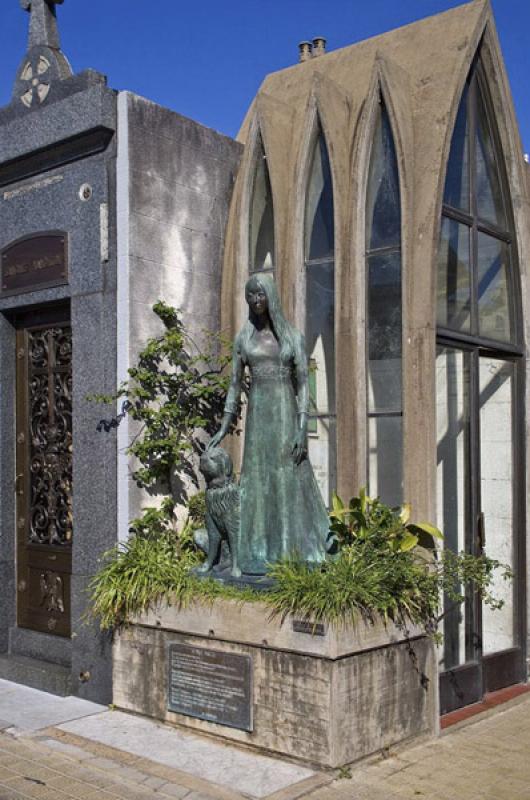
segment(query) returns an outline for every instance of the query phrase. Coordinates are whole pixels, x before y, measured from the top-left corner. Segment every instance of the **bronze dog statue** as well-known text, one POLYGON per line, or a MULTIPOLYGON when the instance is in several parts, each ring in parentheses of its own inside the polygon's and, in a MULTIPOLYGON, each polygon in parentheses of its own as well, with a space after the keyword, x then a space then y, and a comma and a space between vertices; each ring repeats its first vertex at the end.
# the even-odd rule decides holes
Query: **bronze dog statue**
POLYGON ((238 565, 238 552, 240 529, 240 490, 233 477, 233 465, 230 456, 221 447, 212 447, 203 453, 200 460, 200 469, 206 481, 206 530, 202 529, 196 532, 195 540, 197 545, 207 553, 206 561, 195 570, 202 574, 210 572, 216 567, 220 570, 229 566, 232 577, 241 577, 241 571, 238 565), (227 546, 229 558, 227 557, 225 542, 227 546))

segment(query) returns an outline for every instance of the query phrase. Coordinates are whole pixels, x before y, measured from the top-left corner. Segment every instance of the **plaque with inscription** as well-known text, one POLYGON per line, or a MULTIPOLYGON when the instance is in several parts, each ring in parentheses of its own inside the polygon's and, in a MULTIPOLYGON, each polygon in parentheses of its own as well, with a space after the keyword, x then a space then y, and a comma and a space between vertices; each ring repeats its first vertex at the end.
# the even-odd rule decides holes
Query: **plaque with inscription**
POLYGON ((64 232, 53 232, 29 236, 10 245, 1 254, 1 286, 2 294, 20 293, 67 283, 68 279, 67 237, 64 232))
POLYGON ((247 731, 252 731, 252 660, 250 656, 237 654, 177 643, 169 646, 169 662, 168 707, 171 711, 247 731))

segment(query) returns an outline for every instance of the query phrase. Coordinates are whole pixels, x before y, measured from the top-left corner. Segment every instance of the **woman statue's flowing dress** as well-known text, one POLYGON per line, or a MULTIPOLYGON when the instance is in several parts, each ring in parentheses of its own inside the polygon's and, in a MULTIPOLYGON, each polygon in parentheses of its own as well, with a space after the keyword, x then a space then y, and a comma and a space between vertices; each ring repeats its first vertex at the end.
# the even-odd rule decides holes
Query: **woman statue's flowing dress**
POLYGON ((307 412, 307 358, 302 336, 295 330, 294 354, 288 363, 281 363, 279 343, 272 335, 266 340, 255 335, 245 335, 245 328, 236 339, 234 347, 233 377, 225 408, 228 413, 234 413, 238 405, 244 368, 249 367, 251 381, 246 419, 244 452, 241 475, 241 529, 239 545, 239 564, 244 574, 264 575, 268 565, 286 557, 296 557, 311 564, 324 561, 329 530, 328 515, 307 456, 297 465, 293 456, 293 446, 297 429, 297 412, 307 412), (295 387, 300 385, 305 387, 297 398, 295 387))

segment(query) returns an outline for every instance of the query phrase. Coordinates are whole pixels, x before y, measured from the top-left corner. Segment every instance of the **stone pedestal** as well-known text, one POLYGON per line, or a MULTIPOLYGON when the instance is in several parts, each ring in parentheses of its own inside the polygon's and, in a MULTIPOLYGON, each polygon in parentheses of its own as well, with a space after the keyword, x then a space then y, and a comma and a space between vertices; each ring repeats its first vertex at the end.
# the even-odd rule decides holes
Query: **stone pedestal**
POLYGON ((432 643, 417 630, 410 631, 410 641, 396 627, 361 623, 339 629, 327 625, 312 631, 290 616, 282 622, 270 619, 270 612, 261 604, 239 604, 233 601, 216 600, 214 606, 196 604, 185 610, 165 605, 139 617, 117 637, 114 646, 114 704, 120 708, 323 767, 338 767, 420 735, 435 734, 437 729, 436 696, 436 667, 432 643), (240 730, 168 710, 169 647, 178 643, 222 652, 250 656, 252 683, 252 732, 240 730))

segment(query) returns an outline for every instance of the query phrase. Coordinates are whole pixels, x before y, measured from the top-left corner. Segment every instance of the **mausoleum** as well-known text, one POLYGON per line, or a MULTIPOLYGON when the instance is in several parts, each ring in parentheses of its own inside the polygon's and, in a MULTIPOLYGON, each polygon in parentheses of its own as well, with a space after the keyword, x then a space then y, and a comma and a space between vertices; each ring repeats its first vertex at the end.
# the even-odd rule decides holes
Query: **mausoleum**
MULTIPOLYGON (((0 537, 1 581, 0 677, 103 702, 112 701, 112 649, 110 640, 85 619, 88 583, 104 551, 127 536, 129 522, 146 500, 130 477, 127 422, 107 437, 95 433, 102 412, 88 396, 116 391, 145 340, 160 328, 151 306, 160 298, 182 308, 189 325, 236 334, 245 318, 244 287, 250 274, 273 274, 289 320, 304 332, 311 363, 309 456, 326 504, 334 489, 347 498, 363 486, 390 504, 411 502, 416 517, 435 521, 444 532, 444 547, 476 554, 483 551, 512 567, 514 578, 495 587, 505 605, 494 613, 474 598, 445 616, 443 645, 436 653, 423 642, 421 653, 440 694, 420 703, 423 716, 417 728, 400 719, 403 737, 436 729, 436 717, 527 679, 526 521, 528 432, 525 408, 528 334, 529 184, 512 98, 489 1, 480 0, 329 53, 323 38, 301 44, 299 64, 265 77, 235 141, 130 92, 115 92, 92 69, 75 76, 60 48, 56 12, 60 0, 24 0, 30 15, 29 44, 16 76, 11 103, 0 110, 0 537)), ((151 648, 146 630, 158 627, 156 652, 163 653, 175 630, 188 642, 209 638, 209 628, 188 615, 181 630, 162 613, 145 622, 137 652, 151 648)), ((308 647, 334 687, 342 659, 360 649, 336 634, 324 644, 312 639, 308 647)), ((284 653, 303 660, 300 640, 270 631, 259 661, 265 676, 285 668, 284 653)), ((217 610, 216 623, 231 651, 252 652, 248 618, 238 638, 217 610)), ((180 715, 167 714, 164 688, 133 709, 185 725, 180 715)), ((312 760, 333 764, 353 759, 327 742, 312 760)), ((401 656, 387 667, 365 655, 363 665, 388 684, 401 656)), ((256 717, 275 725, 266 691, 255 700, 256 717)), ((134 663, 133 649, 118 651, 117 672, 134 663)), ((369 636, 362 646, 367 654, 384 645, 369 636)), ((350 729, 347 708, 335 739, 350 729)), ((263 733, 264 747, 281 750, 279 742, 263 733)), ((252 745, 248 727, 234 738, 252 745)), ((164 681, 164 670, 153 662, 151 671, 164 681)), ((354 703, 363 710, 362 685, 354 703)), ((128 694, 118 686, 122 707, 128 694)))

